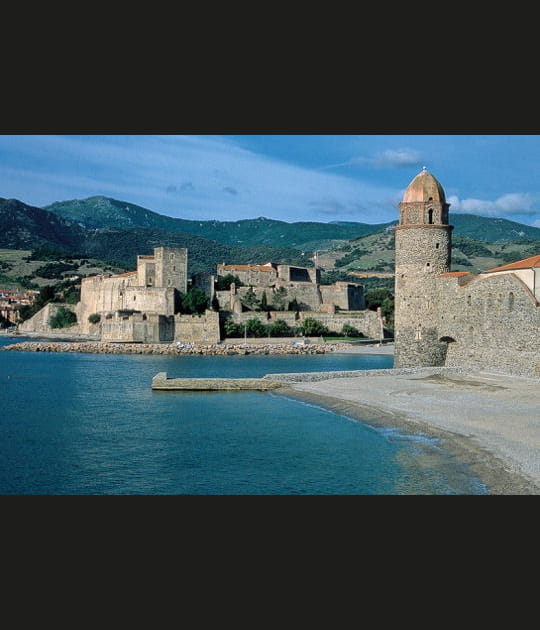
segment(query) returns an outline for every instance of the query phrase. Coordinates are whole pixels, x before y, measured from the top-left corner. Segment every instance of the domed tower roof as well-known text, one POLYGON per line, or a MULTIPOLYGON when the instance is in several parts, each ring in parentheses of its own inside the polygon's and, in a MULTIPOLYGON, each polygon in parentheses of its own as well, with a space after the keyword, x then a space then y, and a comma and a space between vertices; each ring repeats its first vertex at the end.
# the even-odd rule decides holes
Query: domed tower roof
POLYGON ((407 203, 412 202, 424 202, 433 201, 445 204, 446 202, 444 190, 436 178, 424 168, 411 182, 405 192, 403 202, 407 203))

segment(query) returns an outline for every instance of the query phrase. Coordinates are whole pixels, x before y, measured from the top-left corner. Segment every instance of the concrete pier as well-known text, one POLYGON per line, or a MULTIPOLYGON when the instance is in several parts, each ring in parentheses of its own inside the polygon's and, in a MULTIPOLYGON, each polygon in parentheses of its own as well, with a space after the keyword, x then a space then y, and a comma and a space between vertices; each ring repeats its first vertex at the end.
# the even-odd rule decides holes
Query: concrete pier
POLYGON ((186 391, 230 391, 253 390, 264 391, 276 389, 283 386, 285 383, 275 382, 267 378, 167 378, 167 372, 160 372, 153 377, 151 386, 153 390, 186 391))

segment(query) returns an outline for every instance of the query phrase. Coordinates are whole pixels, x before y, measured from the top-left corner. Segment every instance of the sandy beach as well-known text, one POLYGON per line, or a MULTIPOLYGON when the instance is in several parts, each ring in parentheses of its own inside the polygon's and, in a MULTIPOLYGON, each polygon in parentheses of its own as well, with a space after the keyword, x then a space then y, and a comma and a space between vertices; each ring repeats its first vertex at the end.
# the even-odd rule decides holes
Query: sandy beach
MULTIPOLYGON (((423 368, 409 373, 398 370, 373 370, 357 376, 344 376, 328 378, 319 375, 315 381, 296 382, 280 391, 284 395, 315 404, 350 417, 355 417, 375 426, 395 427, 403 430, 436 438, 461 461, 469 463, 472 469, 487 486, 490 494, 540 494, 540 380, 505 375, 482 370, 454 370, 442 368, 423 368)), ((354 348, 356 352, 392 352, 391 346, 386 345, 381 347, 367 346, 354 348)))

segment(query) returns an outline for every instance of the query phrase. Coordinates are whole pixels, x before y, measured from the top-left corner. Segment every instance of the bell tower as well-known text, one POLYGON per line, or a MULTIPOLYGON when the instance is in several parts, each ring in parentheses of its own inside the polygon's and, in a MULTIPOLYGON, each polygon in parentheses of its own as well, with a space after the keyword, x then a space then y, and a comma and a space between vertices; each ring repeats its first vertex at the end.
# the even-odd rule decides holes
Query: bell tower
POLYGON ((448 224, 449 205, 446 200, 443 188, 433 175, 424 168, 409 185, 399 206, 399 223, 395 228, 395 350, 394 367, 423 367, 444 365, 446 345, 438 340, 437 327, 438 316, 437 305, 437 276, 450 271, 451 257, 451 234, 453 227, 448 224))

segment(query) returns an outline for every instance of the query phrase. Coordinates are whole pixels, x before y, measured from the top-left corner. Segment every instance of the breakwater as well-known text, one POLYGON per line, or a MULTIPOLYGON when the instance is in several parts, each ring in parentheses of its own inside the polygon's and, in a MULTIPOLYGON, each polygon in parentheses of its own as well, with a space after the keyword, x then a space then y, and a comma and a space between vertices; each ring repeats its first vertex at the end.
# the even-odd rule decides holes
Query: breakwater
POLYGON ((57 341, 26 341, 4 346, 0 351, 97 353, 104 354, 147 354, 170 355, 230 355, 290 355, 323 354, 335 352, 339 346, 334 344, 317 344, 313 343, 294 345, 289 343, 285 344, 213 344, 181 343, 177 342, 168 344, 122 343, 99 342, 95 341, 62 342, 57 341))

